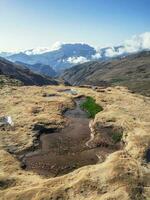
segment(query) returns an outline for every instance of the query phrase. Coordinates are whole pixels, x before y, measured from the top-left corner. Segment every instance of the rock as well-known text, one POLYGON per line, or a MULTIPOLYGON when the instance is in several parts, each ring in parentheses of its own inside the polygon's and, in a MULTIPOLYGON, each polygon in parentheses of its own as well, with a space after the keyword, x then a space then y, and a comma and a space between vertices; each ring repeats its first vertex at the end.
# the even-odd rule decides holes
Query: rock
POLYGON ((71 90, 71 94, 73 95, 77 95, 78 93, 76 90, 72 89, 71 90))
POLYGON ((26 164, 23 162, 21 162, 20 166, 23 170, 24 169, 26 168, 26 164))
POLYGON ((14 126, 14 122, 12 120, 11 116, 7 116, 5 117, 1 117, 0 120, 0 126, 5 126, 9 125, 10 126, 14 126))

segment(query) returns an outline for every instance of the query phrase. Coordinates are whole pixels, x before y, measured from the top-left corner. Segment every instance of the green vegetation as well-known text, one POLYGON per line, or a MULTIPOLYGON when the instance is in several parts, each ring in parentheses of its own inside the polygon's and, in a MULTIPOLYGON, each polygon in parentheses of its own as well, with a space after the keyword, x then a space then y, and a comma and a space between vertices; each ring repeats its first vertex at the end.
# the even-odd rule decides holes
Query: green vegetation
POLYGON ((80 105, 81 109, 83 109, 87 111, 89 119, 90 118, 94 118, 97 113, 103 110, 103 109, 100 105, 96 104, 94 99, 91 97, 86 97, 86 101, 84 102, 80 105))
POLYGON ((20 83, 22 82, 16 79, 12 79, 4 75, 0 75, 0 88, 1 88, 6 85, 9 86, 7 85, 14 86, 20 86, 24 84, 20 83))
POLYGON ((4 81, 0 79, 0 85, 3 85, 4 83, 4 81))
POLYGON ((124 81, 123 79, 119 78, 113 78, 112 80, 111 78, 111 83, 116 83, 124 81))
POLYGON ((116 132, 114 134, 113 132, 112 138, 114 142, 115 143, 120 142, 122 138, 122 133, 116 132))

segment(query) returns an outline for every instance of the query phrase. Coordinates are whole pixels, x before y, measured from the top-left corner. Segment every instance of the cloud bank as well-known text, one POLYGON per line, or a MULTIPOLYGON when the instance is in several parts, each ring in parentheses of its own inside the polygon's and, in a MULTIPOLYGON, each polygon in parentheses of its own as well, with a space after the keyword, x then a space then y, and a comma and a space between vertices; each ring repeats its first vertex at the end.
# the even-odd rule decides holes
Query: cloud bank
POLYGON ((45 47, 38 47, 40 48, 36 48, 28 50, 23 51, 22 53, 25 53, 27 55, 32 55, 41 54, 51 51, 51 48, 45 47))
POLYGON ((96 54, 92 55, 92 59, 100 59, 102 57, 101 53, 97 52, 96 54))
MULTIPOLYGON (((107 58, 112 58, 112 57, 128 55, 129 54, 139 52, 145 50, 150 50, 150 32, 146 32, 139 35, 132 36, 131 39, 126 40, 117 46, 112 47, 98 48, 94 47, 95 51, 91 51, 91 46, 85 44, 83 49, 81 48, 83 43, 69 43, 59 42, 54 43, 51 47, 42 47, 23 51, 17 52, 0 52, 0 56, 7 58, 9 56, 19 53, 23 53, 32 57, 32 55, 40 55, 40 59, 41 58, 41 54, 48 53, 50 54, 51 52, 59 50, 62 50, 60 54, 56 52, 56 58, 57 62, 61 63, 78 64, 86 62, 93 60, 99 60, 107 58), (63 55, 64 53, 65 57, 64 59, 63 55), (65 47, 64 49, 61 47, 65 47), (65 53, 64 51, 65 48, 65 53), (97 52, 95 53, 92 52, 97 52)), ((42 57, 43 61, 45 58, 47 63, 47 58, 42 57)))
POLYGON ((90 61, 85 57, 81 56, 77 57, 70 57, 67 59, 67 63, 68 62, 72 64, 81 64, 82 63, 90 61))
POLYGON ((150 32, 148 32, 138 35, 133 36, 130 40, 126 40, 120 47, 116 48, 113 47, 106 49, 105 56, 108 57, 113 57, 125 54, 134 53, 144 50, 150 50, 150 32))
POLYGON ((59 50, 62 46, 62 45, 66 43, 60 42, 59 41, 55 43, 50 47, 40 47, 28 50, 22 51, 22 53, 25 53, 27 55, 32 55, 41 54, 57 50, 59 50))

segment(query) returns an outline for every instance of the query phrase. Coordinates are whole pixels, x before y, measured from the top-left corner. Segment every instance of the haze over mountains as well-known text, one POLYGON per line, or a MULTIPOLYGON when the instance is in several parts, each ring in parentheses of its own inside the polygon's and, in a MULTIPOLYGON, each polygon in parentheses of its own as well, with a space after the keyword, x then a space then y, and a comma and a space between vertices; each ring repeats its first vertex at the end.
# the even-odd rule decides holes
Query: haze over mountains
POLYGON ((54 69, 58 74, 62 72, 64 69, 69 68, 75 65, 90 61, 98 60, 102 61, 115 58, 116 57, 120 57, 150 49, 150 32, 147 32, 137 36, 133 36, 131 39, 124 42, 121 45, 117 45, 113 47, 97 48, 91 46, 87 44, 77 43, 73 44, 62 43, 58 42, 53 46, 50 48, 41 48, 33 49, 17 52, 0 52, 0 56, 1 56, 13 62, 21 62, 26 64, 33 65, 39 63, 44 65, 48 65, 54 69))

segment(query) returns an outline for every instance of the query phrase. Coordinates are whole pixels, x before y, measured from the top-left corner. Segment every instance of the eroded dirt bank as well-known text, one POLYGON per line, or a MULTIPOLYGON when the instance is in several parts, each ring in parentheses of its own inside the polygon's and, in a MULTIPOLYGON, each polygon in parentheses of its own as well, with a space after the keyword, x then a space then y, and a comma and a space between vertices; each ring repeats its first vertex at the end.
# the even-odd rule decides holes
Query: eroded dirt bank
POLYGON ((112 153, 103 161, 94 165, 85 166, 63 176, 55 178, 44 178, 30 171, 25 171, 20 168, 20 164, 12 153, 15 152, 15 154, 32 147, 35 139, 34 127, 38 125, 43 126, 47 129, 63 128, 68 123, 67 119, 62 116, 62 111, 75 107, 70 94, 62 94, 56 98, 44 97, 43 94, 57 93, 57 90, 62 87, 9 87, 3 88, 0 92, 1 97, 0 101, 1 113, 2 116, 11 116, 14 123, 14 128, 7 127, 0 130, 0 199, 5 200, 10 199, 14 200, 31 199, 36 200, 47 199, 56 200, 60 199, 69 200, 79 200, 83 199, 96 200, 108 200, 112 199, 119 200, 148 200, 150 195, 150 172, 149 159, 150 138, 150 99, 142 96, 130 93, 127 89, 118 87, 114 88, 100 89, 96 91, 86 88, 76 88, 80 95, 91 96, 105 109, 102 112, 97 114, 94 120, 90 125, 91 131, 93 135, 93 140, 89 143, 93 148, 98 145, 108 146, 111 145, 111 139, 106 140, 106 135, 111 136, 112 132, 120 130, 123 132, 123 141, 124 145, 123 149, 112 153))

